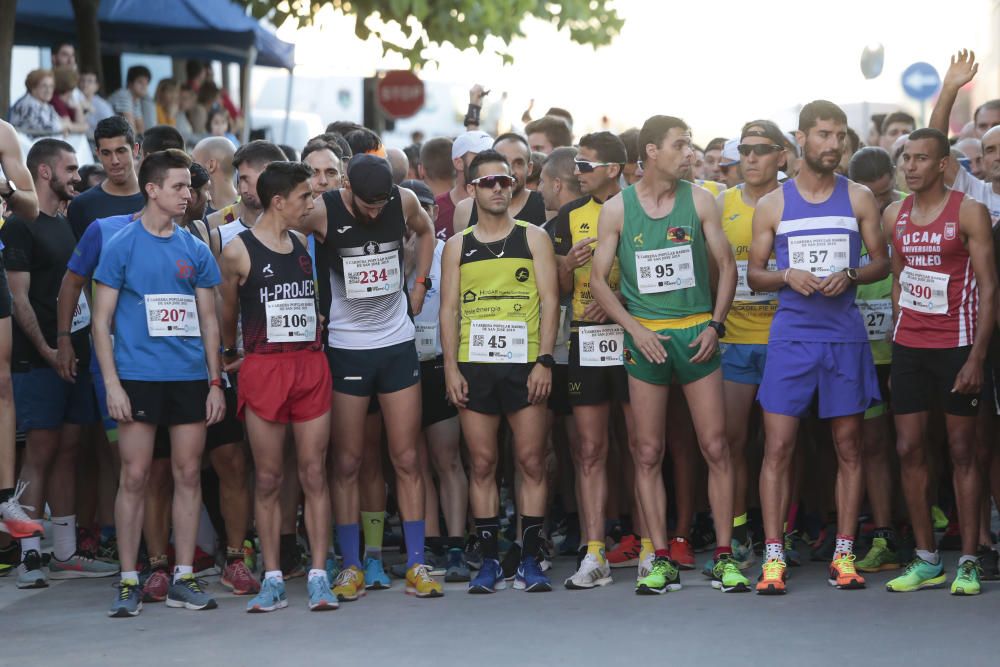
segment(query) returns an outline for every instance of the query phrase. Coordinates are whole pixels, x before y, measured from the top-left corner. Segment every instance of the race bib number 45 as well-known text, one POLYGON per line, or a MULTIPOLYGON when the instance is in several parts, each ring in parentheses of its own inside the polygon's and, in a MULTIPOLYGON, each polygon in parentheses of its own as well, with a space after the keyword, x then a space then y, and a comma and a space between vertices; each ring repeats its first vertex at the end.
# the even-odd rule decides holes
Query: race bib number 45
POLYGON ((623 328, 616 324, 580 327, 579 334, 580 353, 579 357, 581 366, 586 367, 618 366, 623 364, 622 356, 623 348, 623 328))
POLYGON ((527 337, 527 326, 526 322, 490 320, 473 320, 470 325, 469 362, 500 363, 527 363, 528 342, 527 337))
POLYGON ((694 287, 696 283, 691 245, 648 251, 636 251, 635 256, 637 284, 640 293, 659 293, 694 287))
POLYGON ((183 336, 200 336, 200 330, 195 297, 191 295, 177 294, 151 294, 144 297, 147 314, 147 326, 148 334, 152 337, 183 336))
POLYGON ((943 273, 906 267, 901 271, 899 280, 901 289, 899 301, 900 307, 918 312, 930 314, 947 314, 949 309, 948 292, 949 275, 943 273))
POLYGON ((377 297, 401 291, 401 280, 398 254, 395 250, 377 254, 343 258, 343 263, 346 295, 348 299, 377 297))
POLYGON ((309 298, 300 299, 285 299, 266 302, 266 313, 267 323, 266 334, 269 343, 293 342, 311 342, 316 340, 316 309, 314 300, 309 298))
POLYGON ((808 271, 817 277, 823 278, 849 267, 850 240, 848 234, 827 234, 825 235, 811 235, 791 236, 787 238, 790 268, 808 271))

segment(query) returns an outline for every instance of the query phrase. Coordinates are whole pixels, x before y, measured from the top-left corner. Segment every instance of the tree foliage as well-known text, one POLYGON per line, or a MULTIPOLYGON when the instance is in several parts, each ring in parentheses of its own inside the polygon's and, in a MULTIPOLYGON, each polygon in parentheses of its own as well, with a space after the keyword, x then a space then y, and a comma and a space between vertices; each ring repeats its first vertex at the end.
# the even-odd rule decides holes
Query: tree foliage
POLYGON ((429 60, 423 49, 447 43, 461 50, 471 47, 481 52, 488 48, 486 37, 493 36, 502 41, 503 46, 492 48, 506 62, 512 61, 508 46, 514 38, 523 36, 522 21, 529 16, 544 20, 560 29, 566 28, 574 42, 596 46, 608 44, 621 30, 624 21, 618 16, 611 0, 563 0, 559 2, 542 0, 508 0, 489 2, 478 0, 452 0, 448 2, 433 0, 235 0, 248 7, 256 18, 268 18, 278 26, 291 19, 301 26, 311 24, 320 10, 327 6, 355 19, 355 33, 359 39, 365 40, 373 36, 380 41, 384 52, 396 52, 407 58, 415 68, 429 60), (404 37, 399 39, 400 30, 404 37))

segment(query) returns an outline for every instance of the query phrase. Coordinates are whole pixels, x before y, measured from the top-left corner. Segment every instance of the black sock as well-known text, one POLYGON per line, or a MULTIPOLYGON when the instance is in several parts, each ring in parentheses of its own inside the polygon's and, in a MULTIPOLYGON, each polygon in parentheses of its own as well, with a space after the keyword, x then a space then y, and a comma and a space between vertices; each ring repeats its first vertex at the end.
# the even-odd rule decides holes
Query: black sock
POLYGON ((445 539, 445 546, 449 549, 463 549, 465 544, 465 537, 449 537, 445 539))
POLYGON ((522 532, 523 556, 539 557, 541 544, 541 529, 544 521, 544 517, 522 515, 522 532))
POLYGON ((498 539, 498 535, 500 528, 500 522, 498 517, 492 517, 483 519, 475 518, 474 521, 476 534, 481 544, 481 551, 484 559, 488 559, 499 560, 498 539))
POLYGON ((738 526, 734 526, 732 530, 732 538, 741 544, 746 543, 747 539, 747 524, 743 523, 742 525, 738 526))
POLYGON ((437 536, 429 536, 425 538, 425 546, 433 553, 438 556, 443 554, 445 550, 444 545, 444 538, 437 536))
POLYGON ((0 503, 5 502, 13 496, 14 492, 14 488, 6 488, 4 489, 0 489, 0 503))
POLYGON ((880 527, 875 529, 873 536, 882 538, 886 540, 888 548, 894 552, 896 549, 896 535, 894 529, 891 527, 880 527))

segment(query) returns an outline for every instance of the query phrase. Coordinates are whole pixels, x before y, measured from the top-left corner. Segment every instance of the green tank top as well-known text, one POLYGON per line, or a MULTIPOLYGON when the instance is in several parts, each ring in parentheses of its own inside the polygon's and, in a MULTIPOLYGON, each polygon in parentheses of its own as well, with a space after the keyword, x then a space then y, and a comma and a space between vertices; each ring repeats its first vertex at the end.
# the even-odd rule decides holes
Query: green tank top
POLYGON ((677 182, 674 208, 665 218, 651 219, 640 204, 634 185, 623 190, 624 222, 617 251, 621 274, 620 288, 627 309, 633 317, 650 320, 675 319, 712 311, 707 255, 703 230, 694 204, 691 183, 683 180, 677 182))
MULTIPOLYGON (((886 340, 885 334, 891 328, 892 306, 892 283, 893 275, 891 271, 886 277, 877 282, 857 286, 855 299, 861 312, 868 335, 875 365, 882 365, 891 363, 892 351, 891 343, 886 340)), ((867 250, 862 243, 860 267, 867 266, 870 260, 867 250)))

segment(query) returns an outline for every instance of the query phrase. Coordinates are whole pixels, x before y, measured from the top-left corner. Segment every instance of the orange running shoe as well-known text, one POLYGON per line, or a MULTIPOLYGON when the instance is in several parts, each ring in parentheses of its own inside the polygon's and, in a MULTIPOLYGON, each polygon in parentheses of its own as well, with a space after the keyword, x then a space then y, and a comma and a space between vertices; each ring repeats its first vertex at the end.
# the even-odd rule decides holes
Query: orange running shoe
POLYGON ((694 549, 691 544, 687 539, 680 537, 675 537, 669 542, 670 557, 677 565, 681 570, 692 570, 695 566, 695 554, 694 549))
POLYGON ((829 584, 839 589, 845 590, 854 589, 862 589, 866 587, 865 580, 857 571, 855 567, 855 555, 852 553, 836 553, 830 566, 829 571, 829 584))
POLYGON ((607 552, 606 556, 609 563, 612 568, 632 567, 638 565, 641 548, 641 543, 639 538, 632 534, 626 534, 613 550, 607 552))
POLYGON ((756 585, 756 593, 763 595, 782 595, 786 593, 786 588, 785 583, 787 566, 785 562, 777 558, 773 558, 764 562, 761 574, 756 585))

